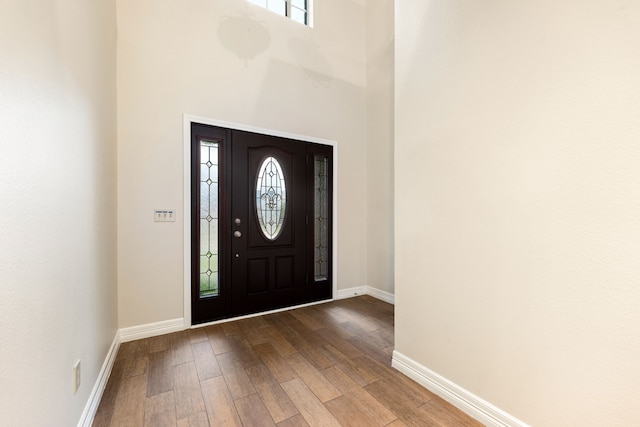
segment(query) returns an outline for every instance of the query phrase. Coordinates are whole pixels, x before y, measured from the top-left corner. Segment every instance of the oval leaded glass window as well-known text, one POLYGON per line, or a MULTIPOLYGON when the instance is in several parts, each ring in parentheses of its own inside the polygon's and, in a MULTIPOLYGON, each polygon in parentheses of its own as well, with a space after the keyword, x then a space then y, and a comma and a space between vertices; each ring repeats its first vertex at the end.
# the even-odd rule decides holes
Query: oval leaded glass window
POLYGON ((265 237, 270 240, 275 240, 281 232, 285 217, 286 207, 286 193, 285 178, 280 165, 276 158, 271 156, 266 158, 262 163, 259 169, 256 186, 256 207, 258 222, 265 237))

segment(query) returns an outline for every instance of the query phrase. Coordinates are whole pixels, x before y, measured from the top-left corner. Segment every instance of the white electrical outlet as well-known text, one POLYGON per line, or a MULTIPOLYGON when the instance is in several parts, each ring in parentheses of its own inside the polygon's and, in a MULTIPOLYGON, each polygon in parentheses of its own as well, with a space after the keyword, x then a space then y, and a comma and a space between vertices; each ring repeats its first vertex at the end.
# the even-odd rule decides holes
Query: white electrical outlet
POLYGON ((154 212, 154 222, 175 222, 176 220, 175 210, 173 209, 155 209, 154 212))
POLYGON ((81 362, 79 359, 73 367, 73 394, 75 395, 77 391, 80 386, 81 380, 81 362))

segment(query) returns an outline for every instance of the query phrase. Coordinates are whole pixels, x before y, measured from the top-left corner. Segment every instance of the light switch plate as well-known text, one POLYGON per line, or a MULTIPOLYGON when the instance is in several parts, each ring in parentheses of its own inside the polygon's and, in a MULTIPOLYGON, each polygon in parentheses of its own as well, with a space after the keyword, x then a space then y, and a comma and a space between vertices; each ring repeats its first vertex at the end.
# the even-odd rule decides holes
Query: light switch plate
POLYGON ((175 210, 173 209, 155 209, 154 212, 154 222, 175 222, 176 220, 175 210))

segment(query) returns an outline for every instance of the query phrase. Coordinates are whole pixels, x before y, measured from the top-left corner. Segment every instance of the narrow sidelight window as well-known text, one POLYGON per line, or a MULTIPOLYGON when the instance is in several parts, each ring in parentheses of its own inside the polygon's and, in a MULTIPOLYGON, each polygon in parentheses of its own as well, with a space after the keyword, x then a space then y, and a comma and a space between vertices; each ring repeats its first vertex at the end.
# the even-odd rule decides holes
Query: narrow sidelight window
POLYGON ((200 211, 199 215, 200 227, 200 269, 199 292, 201 297, 217 296, 219 292, 219 246, 218 242, 219 228, 219 185, 218 172, 219 164, 218 160, 219 148, 219 143, 214 141, 200 140, 200 211))
POLYGON ((320 155, 315 155, 314 158, 314 270, 315 282, 328 279, 329 235, 328 188, 328 157, 320 155))

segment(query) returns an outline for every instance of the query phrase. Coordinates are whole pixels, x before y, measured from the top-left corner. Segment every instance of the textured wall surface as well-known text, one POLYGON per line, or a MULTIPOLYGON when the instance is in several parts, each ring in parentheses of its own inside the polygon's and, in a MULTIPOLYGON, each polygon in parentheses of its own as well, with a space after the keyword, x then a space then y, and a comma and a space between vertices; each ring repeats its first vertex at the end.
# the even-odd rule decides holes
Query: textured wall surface
POLYGON ((365 10, 364 1, 315 1, 313 30, 244 1, 226 0, 197 0, 186 2, 148 0, 118 1, 118 203, 119 323, 123 327, 183 317, 183 182, 183 113, 338 141, 339 163, 339 257, 338 284, 343 288, 365 285, 367 269, 366 249, 366 133, 365 10), (153 223, 153 208, 177 208, 177 223, 153 223))
POLYGON ((636 426, 640 417, 640 107, 640 2, 627 0, 513 2, 460 0, 450 1, 398 0, 396 25, 395 206, 396 256, 396 350, 522 420, 535 426, 636 426))
POLYGON ((368 205, 367 226, 367 285, 393 294, 394 288, 393 258, 394 254, 393 221, 393 136, 394 96, 393 91, 394 49, 394 0, 376 0, 367 2, 366 14, 367 90, 367 201, 368 205))
POLYGON ((117 326, 116 245, 116 168, 115 3, 108 0, 86 2, 79 0, 40 1, 1 1, 0 27, 0 237, 0 424, 9 426, 71 426, 77 424, 115 334, 117 326), (72 394, 72 365, 81 359, 82 383, 76 395, 72 394))

